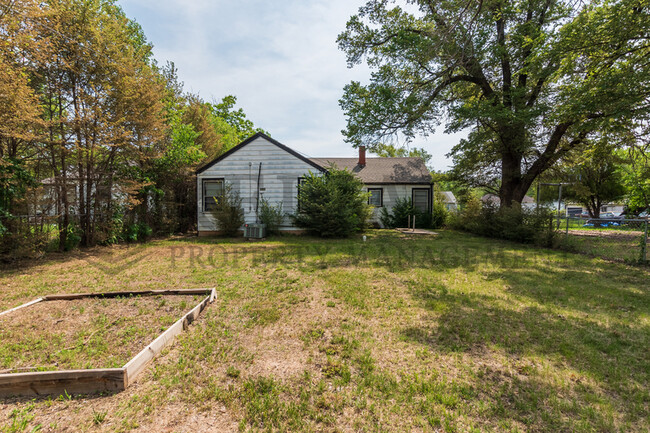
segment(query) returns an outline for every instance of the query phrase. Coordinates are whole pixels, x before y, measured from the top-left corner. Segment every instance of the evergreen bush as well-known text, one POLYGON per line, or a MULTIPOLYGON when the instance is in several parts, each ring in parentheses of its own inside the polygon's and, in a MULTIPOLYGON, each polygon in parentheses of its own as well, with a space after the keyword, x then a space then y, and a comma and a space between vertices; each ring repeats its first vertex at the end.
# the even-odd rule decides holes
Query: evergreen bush
POLYGON ((309 174, 299 188, 299 204, 297 213, 290 216, 295 225, 321 237, 347 237, 353 234, 364 230, 368 224, 372 209, 367 203, 369 194, 362 191, 364 185, 352 172, 331 167, 326 175, 309 174))
POLYGON ((282 202, 277 203, 275 206, 271 205, 266 199, 262 198, 260 201, 259 216, 261 223, 266 225, 266 230, 267 234, 278 234, 280 227, 284 221, 283 206, 282 202))
POLYGON ((210 212, 217 224, 217 229, 227 236, 233 236, 237 235, 239 230, 244 224, 244 210, 242 206, 242 200, 237 191, 233 190, 232 185, 225 183, 223 193, 219 198, 215 198, 216 205, 214 209, 210 212))

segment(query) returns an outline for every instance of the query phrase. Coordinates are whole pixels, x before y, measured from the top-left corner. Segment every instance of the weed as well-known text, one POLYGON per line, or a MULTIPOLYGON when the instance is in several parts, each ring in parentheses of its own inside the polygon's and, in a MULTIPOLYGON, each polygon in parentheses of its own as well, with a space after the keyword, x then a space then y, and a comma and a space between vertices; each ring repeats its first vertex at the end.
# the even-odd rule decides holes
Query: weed
POLYGON ((106 419, 107 411, 103 411, 97 412, 93 410, 93 422, 95 425, 99 425, 103 423, 106 419))
POLYGON ((226 371, 226 375, 231 378, 235 378, 233 379, 239 378, 240 374, 240 370, 239 370, 232 366, 229 366, 226 371))
MULTIPOLYGON (((101 284, 111 291, 134 285, 158 289, 182 283, 196 287, 219 286, 219 298, 187 333, 181 334, 137 388, 93 404, 98 412, 111 411, 111 430, 130 431, 172 407, 178 410, 178 429, 188 429, 191 413, 223 406, 242 431, 379 431, 538 432, 649 431, 647 415, 650 364, 646 352, 650 344, 648 270, 555 251, 482 238, 443 230, 435 237, 406 237, 387 231, 370 231, 362 247, 360 239, 330 240, 296 237, 269 238, 265 243, 246 244, 238 240, 190 239, 162 241, 145 246, 156 260, 144 261, 110 280, 77 260, 38 264, 38 271, 10 270, 0 276, 0 287, 11 287, 0 299, 5 309, 47 293, 84 291, 84 287, 101 284), (203 248, 203 259, 212 248, 215 267, 198 265, 186 252, 203 248), (171 247, 186 249, 184 260, 176 253, 173 268, 167 258, 171 247), (214 366, 225 368, 225 374, 214 375, 214 366)), ((70 343, 40 338, 22 342, 13 353, 6 341, 19 342, 3 328, 0 362, 54 344, 66 347, 70 343)), ((79 399, 34 403, 47 412, 64 411, 71 422, 90 423, 79 399)), ((84 358, 86 352, 107 350, 86 329, 79 329, 72 343, 89 341, 87 345, 61 352, 69 359, 84 358)), ((128 338, 141 339, 132 322, 126 321, 105 329, 128 329, 128 338)), ((9 403, 0 412, 6 421, 12 409, 21 410, 24 405, 9 403)), ((141 300, 133 312, 156 310, 141 300)), ((107 314, 105 327, 115 320, 107 314)))

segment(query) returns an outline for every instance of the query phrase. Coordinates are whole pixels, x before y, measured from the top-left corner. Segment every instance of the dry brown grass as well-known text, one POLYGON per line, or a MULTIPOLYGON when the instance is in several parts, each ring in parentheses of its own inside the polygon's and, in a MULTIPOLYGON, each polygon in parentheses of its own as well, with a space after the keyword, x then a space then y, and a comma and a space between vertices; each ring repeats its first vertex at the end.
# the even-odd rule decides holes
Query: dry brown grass
POLYGON ((0 316, 0 358, 4 369, 15 371, 105 368, 120 368, 199 301, 200 296, 166 295, 102 299, 98 298, 46 301, 0 316))
POLYGON ((154 243, 131 253, 125 248, 98 249, 19 269, 9 269, 0 279, 0 304, 7 308, 46 293, 97 290, 184 288, 217 286, 218 299, 125 393, 100 397, 0 400, 0 425, 27 419, 28 428, 40 425, 42 431, 327 431, 331 432, 384 431, 643 432, 648 430, 650 361, 644 348, 650 343, 650 274, 644 269, 444 232, 439 237, 406 239, 384 232, 372 232, 367 240, 323 241, 306 238, 277 238, 261 244, 205 240, 154 243), (134 265, 111 274, 106 271, 121 266, 117 257, 140 258, 134 265), (212 253, 214 262, 204 261, 212 253))

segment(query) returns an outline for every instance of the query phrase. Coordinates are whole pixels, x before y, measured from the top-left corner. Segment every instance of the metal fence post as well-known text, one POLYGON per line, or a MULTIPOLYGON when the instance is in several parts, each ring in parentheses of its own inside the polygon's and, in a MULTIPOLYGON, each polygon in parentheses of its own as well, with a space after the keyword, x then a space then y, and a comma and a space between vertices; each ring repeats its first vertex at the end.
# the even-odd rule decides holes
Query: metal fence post
POLYGON ((645 224, 645 231, 643 235, 643 245, 641 245, 641 248, 643 248, 643 263, 647 263, 648 259, 648 221, 646 221, 645 224))
POLYGON ((568 215, 566 218, 566 238, 568 238, 569 232, 570 217, 568 215))

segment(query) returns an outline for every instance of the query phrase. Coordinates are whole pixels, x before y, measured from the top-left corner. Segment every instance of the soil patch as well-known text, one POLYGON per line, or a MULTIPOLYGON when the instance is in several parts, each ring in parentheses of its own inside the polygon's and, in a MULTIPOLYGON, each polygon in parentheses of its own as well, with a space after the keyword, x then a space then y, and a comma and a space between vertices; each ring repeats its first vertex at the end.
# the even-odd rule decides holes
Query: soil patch
POLYGON ((199 302, 204 296, 186 295, 156 295, 105 299, 93 298, 70 300, 45 301, 0 317, 0 371, 4 373, 43 370, 85 369, 100 368, 117 368, 121 367, 166 329, 199 302))

